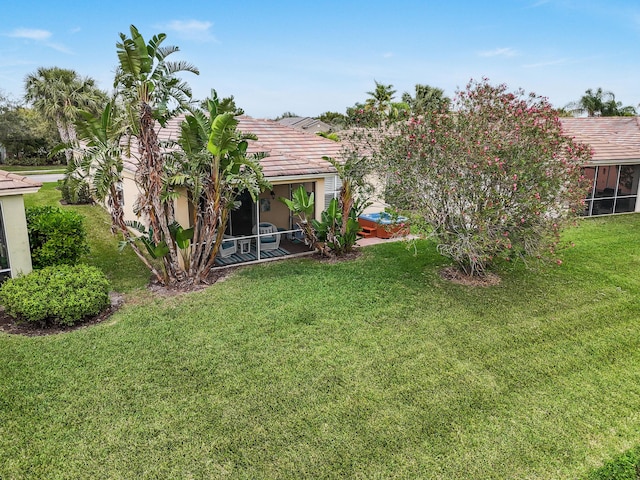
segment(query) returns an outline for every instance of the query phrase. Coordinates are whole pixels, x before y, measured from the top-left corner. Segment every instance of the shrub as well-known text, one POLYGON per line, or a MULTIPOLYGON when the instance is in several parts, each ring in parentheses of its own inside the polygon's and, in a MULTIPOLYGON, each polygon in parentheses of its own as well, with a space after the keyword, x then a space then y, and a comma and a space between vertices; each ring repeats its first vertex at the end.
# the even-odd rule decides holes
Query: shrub
POLYGON ((48 266, 65 264, 72 265, 78 262, 81 255, 88 253, 89 249, 82 216, 75 212, 52 206, 44 206, 27 208, 26 213, 33 268, 40 268, 48 266))
POLYGON ((71 162, 67 166, 64 179, 58 181, 58 188, 61 192, 62 201, 68 204, 89 204, 94 202, 91 194, 90 186, 86 178, 79 178, 76 174, 77 167, 75 163, 71 162))
POLYGON ((457 92, 451 113, 440 113, 413 118, 406 122, 397 122, 382 141, 378 158, 387 174, 386 201, 397 209, 411 211, 414 225, 437 241, 439 253, 449 257, 467 274, 482 276, 497 258, 508 260, 553 253, 558 242, 561 227, 582 212, 587 182, 580 169, 591 157, 590 148, 564 136, 556 112, 545 98, 522 92, 510 93, 505 85, 493 86, 485 81, 469 83, 466 90, 457 92))
POLYGON ((23 166, 27 167, 34 166, 42 166, 47 165, 52 163, 48 161, 47 156, 41 157, 27 157, 23 156, 17 157, 11 157, 7 156, 4 162, 6 165, 17 166, 23 166))
POLYGON ((89 316, 96 315, 109 306, 109 282, 101 271, 95 267, 84 265, 59 265, 36 270, 25 276, 7 280, 0 288, 0 302, 4 305, 6 312, 15 318, 22 320, 47 324, 72 325, 89 316))
POLYGON ((636 480, 639 478, 638 474, 640 471, 640 445, 626 452, 606 463, 600 468, 590 471, 584 480, 636 480))
POLYGON ((91 204, 93 201, 90 191, 89 185, 85 181, 76 179, 69 177, 65 177, 65 179, 58 181, 58 188, 61 192, 61 196, 64 203, 71 204, 91 204))

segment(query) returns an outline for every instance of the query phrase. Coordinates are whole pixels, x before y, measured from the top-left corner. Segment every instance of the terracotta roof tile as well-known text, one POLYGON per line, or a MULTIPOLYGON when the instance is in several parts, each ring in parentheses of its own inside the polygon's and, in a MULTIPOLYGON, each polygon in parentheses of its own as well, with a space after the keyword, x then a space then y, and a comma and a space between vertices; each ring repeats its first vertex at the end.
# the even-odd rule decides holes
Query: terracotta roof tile
POLYGON ((27 177, 0 170, 0 195, 4 195, 30 193, 37 191, 43 184, 32 180, 27 177))
MULTIPOLYGON (((337 142, 284 125, 272 120, 256 119, 246 116, 240 116, 238 128, 242 132, 255 134, 258 139, 254 141, 249 141, 248 153, 265 153, 269 155, 259 161, 266 177, 272 179, 280 176, 303 175, 319 175, 335 173, 335 168, 321 157, 326 156, 339 159, 341 154, 341 145, 337 142)), ((157 132, 160 140, 164 141, 177 139, 183 117, 178 117, 170 122, 157 132)), ((136 159, 125 160, 125 166, 132 171, 136 168, 136 159)), ((131 147, 134 152, 136 147, 131 147)))
POLYGON ((598 162, 609 161, 619 161, 640 160, 640 125, 638 117, 587 117, 583 118, 561 118, 564 133, 572 137, 578 142, 590 145, 593 150, 593 160, 598 162))

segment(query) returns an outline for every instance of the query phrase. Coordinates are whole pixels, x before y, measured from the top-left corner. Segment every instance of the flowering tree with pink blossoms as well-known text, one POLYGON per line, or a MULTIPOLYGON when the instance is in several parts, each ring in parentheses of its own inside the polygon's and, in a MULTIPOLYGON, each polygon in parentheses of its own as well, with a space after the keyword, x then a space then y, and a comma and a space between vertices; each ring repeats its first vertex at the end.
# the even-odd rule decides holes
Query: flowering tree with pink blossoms
POLYGON ((379 160, 387 173, 385 194, 387 202, 399 209, 410 213, 414 225, 435 239, 440 253, 451 258, 465 274, 482 277, 498 257, 509 260, 555 252, 562 226, 581 212, 587 181, 581 173, 581 166, 591 158, 590 148, 564 136, 555 111, 545 98, 519 91, 511 94, 505 85, 492 86, 486 79, 480 82, 470 82, 464 90, 457 92, 449 112, 416 117, 389 127, 378 151, 379 160))

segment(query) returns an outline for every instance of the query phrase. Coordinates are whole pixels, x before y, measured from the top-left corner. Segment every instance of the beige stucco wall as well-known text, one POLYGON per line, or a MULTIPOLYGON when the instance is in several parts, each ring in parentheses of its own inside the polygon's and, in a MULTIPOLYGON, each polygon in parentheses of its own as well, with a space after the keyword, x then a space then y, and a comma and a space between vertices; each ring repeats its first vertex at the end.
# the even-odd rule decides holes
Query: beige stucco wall
POLYGON ((12 278, 21 274, 27 274, 32 271, 32 267, 26 220, 23 197, 22 195, 12 195, 10 196, 0 196, 0 202, 4 224, 8 250, 11 273, 12 278))
POLYGON ((189 228, 192 224, 190 216, 190 208, 187 194, 185 188, 180 188, 179 190, 180 196, 175 200, 174 207, 175 220, 184 228, 189 228))
POLYGON ((325 185, 325 178, 320 178, 315 181, 315 216, 316 220, 321 221, 321 214, 325 209, 325 201, 324 197, 325 185))
POLYGON ((291 193, 303 185, 307 192, 314 192, 315 208, 315 219, 321 220, 321 212, 325 209, 324 200, 324 178, 318 178, 302 182, 273 183, 273 189, 262 192, 259 198, 265 202, 263 203, 259 201, 260 209, 260 221, 272 223, 278 227, 288 229, 293 227, 290 224, 290 212, 287 206, 278 199, 282 197, 290 198, 291 193), (271 191, 275 193, 275 199, 272 198, 271 191), (268 210, 263 209, 267 206, 268 210))
MULTIPOLYGON (((302 184, 306 190, 315 192, 315 218, 321 220, 321 212, 325 209, 324 198, 324 178, 320 177, 301 181, 294 181, 288 180, 283 183, 272 182, 275 199, 271 197, 271 190, 267 190, 261 193, 259 198, 267 200, 268 210, 260 210, 260 221, 269 222, 281 228, 290 228, 290 213, 286 205, 279 200, 280 197, 290 198, 290 192, 296 189, 302 184)), ((133 207, 137 198, 139 191, 131 172, 125 171, 123 175, 124 208, 125 220, 136 221, 143 221, 133 213, 133 207)), ((176 220, 185 228, 190 225, 189 207, 186 195, 182 195, 176 200, 175 209, 176 220)))
POLYGON ((139 190, 135 181, 133 173, 125 170, 123 173, 123 187, 124 205, 123 207, 125 220, 130 221, 140 221, 140 218, 135 215, 133 209, 134 206, 139 193, 139 190))
POLYGON ((374 213, 384 211, 388 205, 383 200, 384 184, 382 179, 377 175, 369 175, 365 180, 372 186, 374 190, 373 194, 369 200, 372 204, 366 208, 363 213, 374 213))

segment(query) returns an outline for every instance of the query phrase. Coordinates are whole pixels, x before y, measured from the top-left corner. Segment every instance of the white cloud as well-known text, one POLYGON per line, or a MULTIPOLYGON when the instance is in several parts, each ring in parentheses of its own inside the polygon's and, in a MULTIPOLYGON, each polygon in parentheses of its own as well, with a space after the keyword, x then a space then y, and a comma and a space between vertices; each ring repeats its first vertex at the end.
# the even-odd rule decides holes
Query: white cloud
POLYGON ((176 33, 181 38, 203 42, 214 41, 218 41, 211 32, 212 22, 195 20, 188 20, 184 21, 180 20, 173 20, 166 24, 158 26, 159 27, 176 33))
POLYGON ((66 47, 65 45, 57 43, 47 42, 45 45, 48 47, 53 49, 62 53, 71 54, 73 54, 73 51, 66 47))
POLYGON ((388 52, 383 54, 383 58, 390 58, 394 56, 395 55, 391 52, 388 52))
POLYGON ((525 68, 538 68, 542 67, 560 65, 568 63, 566 59, 557 59, 559 60, 554 60, 543 62, 536 63, 532 64, 526 64, 522 66, 525 68))
POLYGON ((518 55, 517 51, 511 48, 497 48, 497 49, 479 52, 478 55, 482 57, 513 57, 518 55))
POLYGON ((52 36, 51 32, 45 30, 37 29, 18 28, 14 30, 10 33, 6 35, 14 38, 23 38, 32 40, 41 41, 46 40, 52 36))
POLYGON ((49 41, 52 36, 52 33, 46 30, 22 28, 18 28, 5 35, 12 38, 17 38, 35 41, 45 46, 60 52, 68 54, 74 53, 69 48, 62 44, 49 41))

